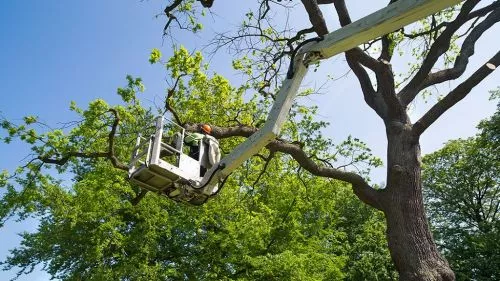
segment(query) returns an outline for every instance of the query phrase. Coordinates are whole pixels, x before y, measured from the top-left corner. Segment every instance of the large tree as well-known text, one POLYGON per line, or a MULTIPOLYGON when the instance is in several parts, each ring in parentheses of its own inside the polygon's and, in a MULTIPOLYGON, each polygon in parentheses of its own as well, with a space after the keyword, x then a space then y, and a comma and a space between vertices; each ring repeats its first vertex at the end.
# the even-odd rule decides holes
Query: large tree
MULTIPOLYGON (((321 130, 325 125, 313 119, 314 110, 297 103, 292 111, 292 117, 281 137, 267 145, 267 154, 260 156, 265 160, 278 153, 290 155, 299 167, 314 176, 339 180, 350 184, 355 194, 362 202, 383 212, 386 220, 389 249, 400 280, 454 280, 454 275, 445 259, 441 257, 431 235, 423 206, 419 138, 440 116, 470 93, 473 88, 490 74, 500 64, 500 53, 496 53, 468 76, 464 77, 476 43, 488 29, 500 20, 500 1, 467 0, 463 4, 422 20, 420 24, 388 34, 369 42, 365 48, 354 48, 345 53, 347 63, 359 82, 365 102, 384 123, 388 143, 386 164, 387 168, 386 187, 373 186, 358 169, 345 167, 367 162, 373 165, 375 160, 366 154, 366 147, 356 139, 349 139, 338 147, 322 137, 321 130), (412 121, 408 113, 409 106, 417 97, 438 85, 459 78, 461 83, 448 92, 419 119, 412 121), (391 61, 398 57, 398 47, 413 40, 421 44, 412 53, 416 55, 408 75, 400 76, 392 70, 391 61), (353 161, 337 164, 339 156, 346 156, 353 161)), ((287 59, 305 38, 329 33, 320 5, 334 5, 338 20, 343 27, 352 21, 344 0, 302 1, 302 6, 289 1, 260 0, 254 12, 246 13, 244 22, 236 32, 219 34, 211 44, 218 49, 227 47, 243 55, 232 65, 248 75, 248 82, 238 89, 236 93, 254 88, 260 95, 250 101, 227 93, 227 85, 218 78, 209 81, 200 71, 193 70, 190 65, 196 62, 196 58, 190 58, 181 64, 168 63, 174 80, 166 98, 166 107, 179 123, 191 128, 190 124, 210 120, 214 125, 214 135, 234 145, 242 137, 247 137, 257 131, 284 77, 282 67, 287 59), (273 21, 274 15, 291 9, 304 10, 310 21, 309 29, 289 25, 294 21, 273 21), (189 77, 195 77, 194 82, 184 82, 189 77), (201 102, 206 108, 202 110, 192 110, 200 107, 201 102), (218 95, 201 95, 202 91, 218 95), (200 91, 190 91, 197 86, 200 91), (226 116, 222 120, 216 116, 226 116)), ((101 102, 94 102, 91 107, 102 115, 92 114, 84 115, 88 126, 72 132, 68 137, 58 130, 41 137, 25 127, 4 123, 11 136, 18 136, 33 144, 42 139, 43 143, 33 149, 38 156, 26 166, 30 171, 19 179, 20 183, 36 193, 23 192, 21 199, 9 201, 14 207, 8 205, 4 208, 9 215, 19 201, 30 208, 41 207, 36 204, 29 205, 29 198, 38 194, 36 182, 47 183, 47 177, 33 181, 40 176, 37 167, 41 164, 62 164, 62 169, 70 167, 78 174, 89 172, 88 162, 107 157, 117 169, 127 169, 120 160, 124 155, 116 138, 118 125, 139 124, 122 108, 109 108, 101 102), (81 140, 100 140, 93 145, 81 140)), ((194 0, 174 0, 163 11, 168 18, 164 31, 168 35, 177 27, 198 32, 202 26, 198 23, 194 0)), ((120 92, 127 102, 131 101, 130 91, 125 90, 120 92)), ((27 118, 25 123, 32 123, 33 119, 27 118)), ((109 259, 110 266, 117 261, 109 259)))
MULTIPOLYGON (((341 180, 351 184, 354 192, 363 202, 383 212, 387 222, 387 237, 392 258, 400 275, 400 280, 454 280, 454 275, 447 262, 439 253, 430 232, 423 205, 421 167, 420 136, 448 110, 469 94, 471 90, 493 72, 500 62, 500 52, 493 51, 489 60, 482 62, 476 69, 467 71, 477 42, 483 34, 500 20, 500 1, 467 0, 460 5, 423 19, 419 24, 404 28, 371 41, 366 46, 354 48, 345 52, 347 63, 359 82, 365 102, 384 122, 387 139, 387 175, 385 189, 375 188, 356 172, 338 169, 327 162, 318 160, 298 143, 277 140, 266 146, 271 150, 290 154, 302 167, 313 175, 341 180), (438 86, 456 79, 460 81, 451 91, 441 92, 441 98, 417 120, 411 120, 408 110, 414 99, 435 89, 444 90, 438 86), (393 58, 400 58, 397 49, 409 42, 418 42, 418 47, 412 50, 413 60, 408 74, 394 73, 391 65, 393 58)), ((273 96, 282 79, 280 68, 285 57, 293 53, 307 36, 323 36, 330 32, 320 5, 334 5, 339 24, 344 27, 352 22, 345 0, 301 1, 302 5, 295 5, 296 1, 283 1, 261 0, 255 11, 247 13, 242 25, 236 32, 220 33, 212 43, 218 49, 226 47, 244 56, 240 62, 254 83, 254 87, 265 96, 273 96), (309 18, 310 28, 293 27, 294 20, 272 21, 277 14, 293 9, 300 9, 306 12, 303 16, 309 18)), ((176 27, 187 28, 176 19, 183 13, 194 13, 189 5, 195 2, 177 0, 166 7, 165 14, 169 19, 164 30, 167 35, 176 27)), ((259 128, 243 124, 235 127, 218 127, 216 133, 218 138, 241 136, 247 137, 259 128)), ((193 20, 192 25, 194 30, 198 27, 193 20)), ((397 1, 390 0, 389 5, 397 1)))

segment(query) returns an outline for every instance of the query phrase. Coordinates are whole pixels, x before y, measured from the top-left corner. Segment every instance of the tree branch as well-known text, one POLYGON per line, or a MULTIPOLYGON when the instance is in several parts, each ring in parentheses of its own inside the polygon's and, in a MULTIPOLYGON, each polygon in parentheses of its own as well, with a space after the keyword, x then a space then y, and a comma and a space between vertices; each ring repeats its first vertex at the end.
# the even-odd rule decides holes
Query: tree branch
POLYGON ((180 117, 175 109, 174 109, 170 103, 170 100, 174 94, 178 84, 182 77, 186 76, 186 74, 181 74, 176 80, 173 86, 173 87, 168 90, 167 95, 165 99, 165 110, 170 111, 174 118, 177 123, 178 124, 182 126, 184 125, 184 124, 180 118, 180 117))
POLYGON ((247 23, 238 30, 236 34, 219 33, 215 37, 209 44, 213 49, 213 53, 217 52, 220 48, 224 47, 239 54, 244 53, 255 58, 253 66, 261 65, 257 71, 251 74, 246 73, 249 77, 248 83, 250 81, 261 95, 274 97, 271 89, 279 87, 280 77, 280 71, 282 67, 284 58, 293 53, 295 46, 303 40, 304 35, 315 32, 313 27, 300 30, 292 35, 288 28, 281 31, 275 30, 269 34, 268 27, 272 27, 273 24, 260 16, 255 18, 258 22, 253 24, 247 23))
MULTIPOLYGON (((358 62, 366 67, 375 72, 377 71, 379 65, 378 61, 367 54, 364 51, 357 47, 350 50, 346 52, 346 56, 348 60, 355 60, 350 63, 358 62)), ((334 2, 333 2, 337 13, 339 18, 340 25, 345 26, 353 22, 351 19, 344 0, 339 0, 334 2)))
MULTIPOLYGON (((381 65, 387 63, 382 63, 378 60, 365 53, 363 50, 357 47, 350 50, 350 51, 361 64, 368 68, 376 73, 381 70, 381 65)), ((338 16, 339 20, 341 26, 345 26, 352 23, 351 19, 344 0, 337 0, 333 2, 338 16)), ((383 54, 380 59, 387 60, 385 61, 390 61, 390 57, 387 45, 387 50, 382 50, 388 54, 383 54)), ((387 36, 385 35, 386 39, 382 38, 382 41, 386 40, 386 43, 389 43, 387 36)), ((384 42, 382 45, 384 46, 384 42)))
MULTIPOLYGON (((378 209, 381 209, 381 205, 378 198, 378 192, 374 189, 359 175, 353 172, 349 172, 331 167, 320 166, 297 144, 287 142, 283 140, 274 140, 265 147, 274 152, 281 152, 289 155, 297 161, 300 166, 314 175, 324 177, 340 180, 352 184, 354 193, 365 203, 378 209)), ((212 126, 212 136, 218 139, 240 136, 241 137, 248 137, 259 130, 254 127, 239 125, 241 126, 225 127, 212 126)), ((189 124, 184 126, 187 131, 194 131, 200 125, 198 124, 189 124)))
MULTIPOLYGON (((374 59, 363 51, 358 47, 350 50, 346 52, 346 57, 349 65, 357 77, 361 85, 363 92, 364 98, 368 105, 383 119, 405 116, 404 111, 395 93, 395 86, 393 74, 389 62, 391 56, 387 45, 381 56, 381 61, 374 59), (374 92, 369 76, 363 68, 357 65, 359 63, 373 71, 376 76, 378 86, 378 90, 374 92)), ((352 22, 344 0, 334 1, 334 5, 338 15, 341 26, 349 25, 352 22)), ((383 40, 386 44, 382 44, 383 46, 389 43, 387 35, 383 40)))
POLYGON ((175 0, 175 1, 164 9, 164 14, 169 18, 163 29, 163 34, 166 35, 167 30, 169 26, 173 19, 177 19, 176 18, 173 14, 172 16, 172 11, 181 4, 183 0, 175 0))
POLYGON ((391 46, 393 40, 387 35, 383 35, 381 39, 382 47, 381 53, 379 57, 379 61, 382 61, 387 63, 391 61, 393 53, 391 46))
POLYGON ((124 164, 116 157, 114 149, 114 139, 120 120, 118 112, 114 109, 107 110, 114 115, 114 120, 109 134, 108 135, 108 151, 104 152, 95 152, 91 153, 81 152, 68 152, 63 156, 59 158, 52 158, 49 156, 39 156, 38 159, 44 163, 51 164, 62 165, 66 164, 69 159, 74 158, 84 158, 91 159, 102 158, 106 158, 110 160, 114 167, 123 170, 128 171, 128 166, 124 164))
POLYGON ((405 109, 400 102, 400 101, 396 94, 395 85, 394 75, 392 71, 392 66, 387 62, 379 67, 379 71, 376 72, 377 83, 378 87, 377 92, 378 95, 382 96, 385 105, 386 111, 386 117, 384 121, 398 120, 405 123, 408 119, 405 109))
POLYGON ((121 163, 117 157, 116 158, 114 147, 114 139, 120 120, 120 118, 118 112, 114 109, 112 108, 108 110, 113 114, 115 119, 114 119, 111 130, 108 136, 108 149, 107 156, 111 161, 114 167, 117 168, 128 171, 128 166, 121 163))
POLYGON ((268 157, 265 157, 265 162, 264 166, 261 171, 252 185, 253 189, 255 187, 262 177, 266 172, 269 165, 275 154, 275 152, 271 151, 268 157))
POLYGON ((332 4, 336 1, 334 0, 317 0, 317 4, 319 5, 324 4, 332 4))
POLYGON ((299 146, 281 141, 275 140, 268 145, 267 148, 284 153, 288 154, 297 161, 300 166, 312 174, 316 176, 331 178, 343 181, 351 184, 354 192, 360 200, 371 206, 380 210, 382 207, 378 200, 379 197, 377 191, 370 186, 361 176, 355 173, 343 171, 339 169, 322 166, 319 165, 310 158, 299 146))
POLYGON ((459 85, 428 111, 413 125, 413 133, 415 136, 419 136, 431 125, 445 112, 461 100, 470 93, 470 91, 498 67, 500 63, 500 52, 497 52, 487 63, 482 66, 467 79, 459 85))
POLYGON ((353 71, 359 81, 364 98, 365 102, 383 119, 387 117, 387 109, 382 97, 378 94, 376 92, 372 85, 372 82, 367 72, 361 65, 355 57, 355 52, 348 51, 346 54, 346 58, 349 66, 353 71))
POLYGON ((325 20, 316 0, 301 0, 308 14, 310 22, 311 22, 318 36, 322 36, 327 34, 329 33, 325 20))
POLYGON ((459 54, 455 61, 453 68, 446 69, 429 74, 419 87, 418 92, 430 86, 447 81, 451 80, 456 79, 462 75, 465 71, 469 61, 469 58, 474 54, 475 44, 485 31, 487 30, 496 23, 500 21, 500 9, 496 9, 483 21, 473 28, 469 35, 466 38, 463 43, 459 54))
POLYGON ((431 47, 420 68, 415 75, 405 87, 400 92, 399 97, 403 106, 407 106, 415 98, 418 93, 419 86, 426 78, 428 74, 439 58, 442 55, 449 49, 451 40, 456 31, 469 19, 469 14, 472 10, 479 2, 479 0, 468 0, 463 5, 459 13, 455 19, 447 25, 443 32, 436 39, 434 43, 431 47))
POLYGON ((296 42, 301 39, 303 35, 310 33, 315 32, 315 28, 313 27, 305 29, 304 29, 297 32, 296 35, 288 39, 286 43, 290 50, 291 52, 294 48, 293 47, 293 43, 296 42))
MULTIPOLYGON (((498 1, 496 1, 489 5, 479 9, 471 12, 468 16, 467 20, 466 21, 476 18, 476 19, 485 15, 500 6, 500 1, 496 0, 498 1)), ((441 29, 449 25, 451 23, 449 22, 441 22, 441 23, 425 31, 413 34, 409 34, 405 33, 404 32, 404 28, 401 29, 403 32, 402 34, 407 38, 414 39, 424 35, 426 35, 438 32, 441 29)))
POLYGON ((139 194, 130 201, 133 206, 135 206, 139 204, 140 202, 145 196, 148 192, 149 191, 145 189, 141 189, 139 194))
MULTIPOLYGON (((393 44, 393 40, 388 34, 381 37, 382 48, 381 53, 378 60, 387 63, 391 61, 393 53, 393 49, 391 46, 392 42, 393 44)), ((389 5, 397 1, 398 0, 389 0, 389 5)))

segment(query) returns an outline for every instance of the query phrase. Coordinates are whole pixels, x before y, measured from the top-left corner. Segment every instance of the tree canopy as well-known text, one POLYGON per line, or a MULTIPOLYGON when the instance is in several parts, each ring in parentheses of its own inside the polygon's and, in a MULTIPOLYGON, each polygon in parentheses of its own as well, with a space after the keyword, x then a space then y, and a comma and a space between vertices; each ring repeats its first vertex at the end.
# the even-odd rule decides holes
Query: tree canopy
POLYGON ((455 270, 458 280, 494 280, 499 278, 500 258, 499 246, 500 230, 500 202, 499 198, 500 190, 500 157, 500 113, 498 109, 493 116, 479 124, 480 133, 474 137, 449 141, 442 149, 424 157, 424 179, 426 202, 430 218, 436 237, 436 241, 455 270))
MULTIPOLYGON (((144 88, 141 79, 128 76, 126 86, 116 91, 124 103, 112 106, 99 98, 82 109, 72 102, 70 109, 79 117, 64 130, 38 130, 41 123, 33 116, 24 117, 23 125, 4 120, 1 125, 6 131, 3 141, 8 142, 15 138, 32 145, 33 158, 27 165, 18 169, 15 174, 3 173, 1 182, 4 192, 0 207, 2 221, 12 217, 37 217, 41 222, 36 232, 23 234, 22 245, 14 250, 4 264, 6 270, 20 269, 19 274, 27 273, 40 263, 51 276, 64 280, 245 280, 314 280, 323 279, 346 280, 373 279, 391 280, 396 277, 384 241, 384 226, 381 214, 361 204, 344 183, 312 177, 303 171, 291 158, 273 152, 255 157, 229 179, 223 192, 214 200, 199 209, 179 204, 154 194, 147 195, 139 202, 140 190, 129 183, 124 172, 136 135, 151 124, 155 109, 143 108, 138 97, 144 88), (71 180, 60 180, 58 174, 68 175, 71 180)), ((235 88, 219 74, 208 75, 200 53, 192 54, 182 47, 164 63, 177 86, 178 98, 168 97, 169 106, 175 106, 174 118, 195 122, 209 119, 218 124, 253 121, 267 110, 266 104, 254 98, 244 103, 245 87, 235 88)), ((312 120, 315 108, 300 106, 293 114, 302 117, 287 124, 287 135, 300 136, 309 146, 320 151, 332 142, 314 130, 326 124, 312 120)), ((380 163, 359 140, 351 138, 338 145, 337 157, 357 155, 358 162, 369 161, 369 166, 380 163)), ((229 151, 238 142, 233 139, 225 139, 221 141, 223 151, 229 151)), ((159 51, 153 50, 149 62, 161 62, 159 51)))

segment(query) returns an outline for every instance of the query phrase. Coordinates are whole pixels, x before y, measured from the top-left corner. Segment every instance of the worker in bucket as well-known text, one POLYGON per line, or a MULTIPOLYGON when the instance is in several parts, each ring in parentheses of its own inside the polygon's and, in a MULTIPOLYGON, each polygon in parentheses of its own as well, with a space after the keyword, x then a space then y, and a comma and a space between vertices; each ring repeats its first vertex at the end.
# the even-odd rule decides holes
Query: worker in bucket
MULTIPOLYGON (((208 169, 217 164, 220 160, 221 155, 220 154, 219 143, 212 135, 211 137, 212 130, 211 126, 207 124, 203 124, 198 127, 196 132, 187 132, 184 138, 184 142, 189 148, 188 156, 199 162, 200 168, 200 177, 203 177, 208 169)), ((171 187, 164 190, 168 197, 175 200, 187 200, 190 204, 197 205, 203 204, 208 198, 207 194, 198 194, 188 191, 189 189, 185 189, 184 183, 172 183, 171 187)), ((217 185, 211 187, 210 193, 214 190, 218 190, 217 189, 217 185)))
POLYGON ((219 162, 220 158, 220 153, 219 144, 217 140, 211 135, 212 131, 211 125, 206 124, 199 125, 198 132, 188 133, 183 141, 190 147, 189 156, 200 162, 201 167, 200 172, 200 176, 204 175, 207 169, 211 168, 214 165, 219 162), (204 149, 205 154, 204 152, 200 160, 200 145, 202 145, 204 149))

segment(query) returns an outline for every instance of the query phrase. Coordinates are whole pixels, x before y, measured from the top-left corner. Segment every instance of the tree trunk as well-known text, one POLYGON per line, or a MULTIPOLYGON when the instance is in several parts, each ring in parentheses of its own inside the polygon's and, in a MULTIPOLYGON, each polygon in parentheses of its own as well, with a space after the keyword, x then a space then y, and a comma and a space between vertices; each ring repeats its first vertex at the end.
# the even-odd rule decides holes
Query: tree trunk
POLYGON ((399 281, 442 281, 455 280, 454 274, 447 262, 439 253, 432 237, 427 221, 423 204, 421 175, 420 148, 418 137, 412 136, 410 125, 397 124, 396 126, 388 126, 387 134, 388 138, 388 181, 383 206, 387 224, 387 238, 391 256, 400 276, 399 281))

